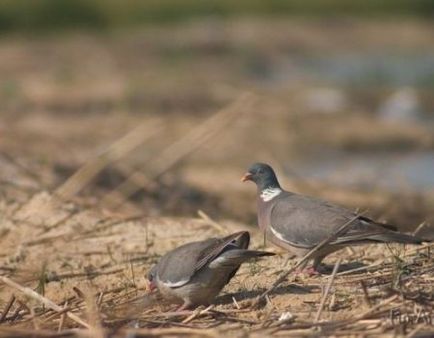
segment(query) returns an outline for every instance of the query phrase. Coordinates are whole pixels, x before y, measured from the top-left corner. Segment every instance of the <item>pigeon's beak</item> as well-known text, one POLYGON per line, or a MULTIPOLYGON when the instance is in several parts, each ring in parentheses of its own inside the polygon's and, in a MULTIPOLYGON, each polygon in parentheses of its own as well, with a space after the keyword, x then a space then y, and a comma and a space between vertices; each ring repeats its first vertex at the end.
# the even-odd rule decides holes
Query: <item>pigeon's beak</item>
POLYGON ((156 284, 154 281, 148 281, 147 286, 147 288, 151 294, 157 287, 156 284))
POLYGON ((248 172, 241 178, 242 183, 243 182, 244 182, 248 181, 252 179, 252 174, 248 172))

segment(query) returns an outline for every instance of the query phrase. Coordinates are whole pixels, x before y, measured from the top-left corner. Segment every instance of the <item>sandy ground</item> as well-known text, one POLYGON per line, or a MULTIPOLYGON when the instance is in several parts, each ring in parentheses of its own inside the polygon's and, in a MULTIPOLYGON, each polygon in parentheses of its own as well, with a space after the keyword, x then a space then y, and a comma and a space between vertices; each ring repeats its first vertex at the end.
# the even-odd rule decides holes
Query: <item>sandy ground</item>
MULTIPOLYGON (((268 296, 266 306, 254 308, 257 297, 272 284, 283 270, 286 255, 277 249, 278 256, 244 265, 236 276, 217 299, 214 307, 192 317, 192 312, 173 314, 173 307, 154 295, 149 295, 146 290, 145 275, 153 263, 168 250, 189 241, 221 235, 249 228, 245 225, 229 221, 221 222, 219 227, 207 220, 194 218, 132 216, 127 218, 70 203, 61 203, 44 191, 35 195, 25 204, 2 204, 1 273, 24 286, 28 286, 61 306, 69 305, 73 311, 96 328, 101 324, 115 336, 135 327, 152 335, 164 328, 173 328, 176 335, 176 328, 188 328, 197 335, 217 335, 226 332, 232 336, 274 334, 285 332, 289 335, 311 335, 319 329, 325 334, 336 332, 356 335, 409 332, 420 326, 410 324, 396 325, 390 314, 393 309, 399 309, 411 319, 419 313, 431 314, 432 259, 428 248, 375 245, 337 253, 326 259, 331 268, 338 258, 342 256, 342 271, 356 269, 362 265, 373 266, 368 270, 336 277, 320 318, 321 326, 315 327, 314 320, 330 275, 317 276, 293 275, 268 296)), ((64 329, 76 327, 77 323, 71 320, 60 320, 61 316, 9 286, 3 286, 0 291, 3 309, 13 294, 16 298, 2 325, 2 334, 29 334, 35 328, 56 330, 61 324, 64 329)), ((263 238, 256 229, 250 229, 254 235, 252 248, 261 248, 263 238)), ((287 268, 296 263, 293 258, 287 268)))

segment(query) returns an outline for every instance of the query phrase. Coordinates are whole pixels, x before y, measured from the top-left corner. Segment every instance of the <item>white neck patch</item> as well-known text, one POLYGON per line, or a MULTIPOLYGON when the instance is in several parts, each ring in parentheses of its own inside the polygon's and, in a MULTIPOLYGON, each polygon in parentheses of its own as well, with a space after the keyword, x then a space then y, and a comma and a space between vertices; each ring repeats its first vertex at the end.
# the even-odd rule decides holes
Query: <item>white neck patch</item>
POLYGON ((283 191, 279 188, 267 188, 263 190, 262 190, 260 195, 261 199, 265 202, 267 202, 271 200, 280 194, 283 191))

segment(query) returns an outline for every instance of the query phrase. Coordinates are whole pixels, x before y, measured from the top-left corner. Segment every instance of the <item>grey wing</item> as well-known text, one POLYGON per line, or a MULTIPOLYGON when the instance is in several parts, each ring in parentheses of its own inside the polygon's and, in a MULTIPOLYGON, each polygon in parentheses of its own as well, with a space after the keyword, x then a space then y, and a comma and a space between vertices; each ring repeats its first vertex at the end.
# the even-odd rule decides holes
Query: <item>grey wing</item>
MULTIPOLYGON (((208 264, 230 246, 245 245, 246 235, 249 237, 247 232, 243 231, 228 236, 223 238, 212 238, 202 241, 188 243, 175 249, 163 256, 158 264, 158 278, 169 287, 179 287, 188 283, 194 274, 199 270, 208 264), (243 243, 238 244, 233 241, 240 237, 244 239, 243 243)), ((248 247, 248 238, 247 245, 248 247)))
POLYGON ((333 243, 337 244, 354 243, 378 242, 387 243, 417 244, 422 244, 423 239, 416 237, 412 235, 398 232, 394 226, 375 222, 365 217, 359 216, 353 223, 352 227, 348 231, 337 238, 333 243))
POLYGON ((276 202, 270 214, 270 229, 277 238, 293 246, 308 249, 313 247, 328 237, 341 226, 349 222, 353 223, 345 233, 339 235, 335 240, 330 242, 330 244, 343 244, 351 242, 371 241, 375 241, 377 237, 385 233, 391 232, 392 226, 378 224, 363 216, 359 216, 355 213, 347 209, 322 200, 316 199, 309 197, 295 194, 293 195, 285 196, 276 202))
POLYGON ((215 239, 201 252, 200 257, 196 265, 196 271, 199 270, 224 252, 235 248, 242 249, 247 249, 249 245, 250 240, 250 236, 249 232, 245 231, 239 231, 241 232, 234 233, 223 238, 215 239))
POLYGON ((256 258, 267 256, 274 256, 275 254, 270 252, 254 250, 238 249, 233 249, 224 252, 216 258, 211 262, 209 263, 209 267, 212 269, 238 268, 241 264, 249 260, 256 258))
POLYGON ((201 261, 204 252, 211 247, 215 246, 219 239, 214 238, 204 241, 189 243, 181 246, 169 252, 161 258, 158 264, 157 273, 158 279, 170 287, 179 287, 184 285, 189 282, 192 277, 197 270, 197 265, 199 261, 201 261))

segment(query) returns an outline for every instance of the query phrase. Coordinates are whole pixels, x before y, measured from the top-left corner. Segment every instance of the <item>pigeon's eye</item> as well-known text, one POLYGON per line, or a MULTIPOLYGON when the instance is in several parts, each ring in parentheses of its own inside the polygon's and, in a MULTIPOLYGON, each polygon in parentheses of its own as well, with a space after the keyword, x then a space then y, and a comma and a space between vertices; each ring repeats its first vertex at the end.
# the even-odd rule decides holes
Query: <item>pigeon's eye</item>
POLYGON ((258 169, 257 173, 260 174, 264 173, 263 172, 263 170, 262 169, 258 169))

